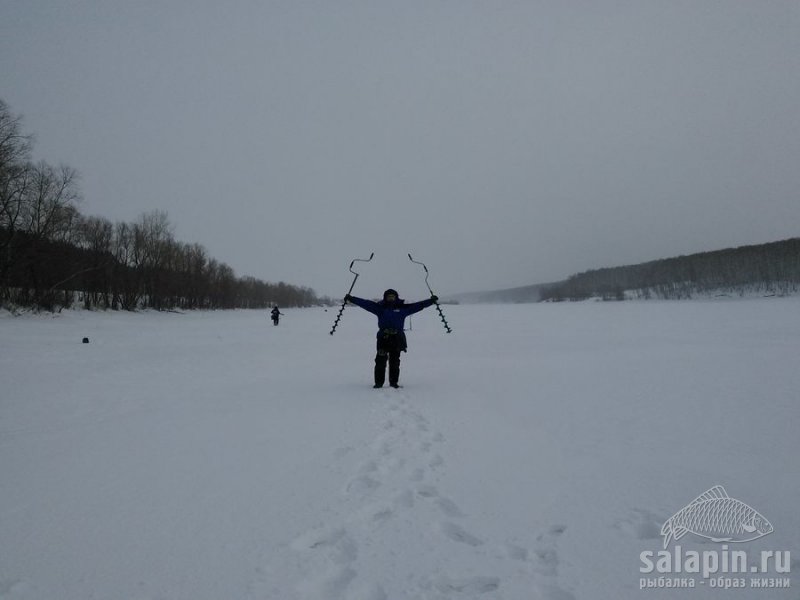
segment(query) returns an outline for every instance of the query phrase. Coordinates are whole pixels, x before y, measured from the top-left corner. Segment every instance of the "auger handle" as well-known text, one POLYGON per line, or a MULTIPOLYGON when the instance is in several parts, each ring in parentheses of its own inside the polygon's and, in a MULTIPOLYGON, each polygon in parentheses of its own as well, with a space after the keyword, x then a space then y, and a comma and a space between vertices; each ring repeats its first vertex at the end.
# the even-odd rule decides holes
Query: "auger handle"
MULTIPOLYGON (((414 260, 411 254, 408 252, 408 256, 411 262, 422 266, 426 274, 425 283, 429 290, 432 296, 435 295, 428 282, 429 272, 427 266, 423 263, 419 261, 414 260)), ((445 329, 447 333, 452 333, 452 330, 449 326, 439 303, 436 300, 435 304, 439 315, 445 329)))

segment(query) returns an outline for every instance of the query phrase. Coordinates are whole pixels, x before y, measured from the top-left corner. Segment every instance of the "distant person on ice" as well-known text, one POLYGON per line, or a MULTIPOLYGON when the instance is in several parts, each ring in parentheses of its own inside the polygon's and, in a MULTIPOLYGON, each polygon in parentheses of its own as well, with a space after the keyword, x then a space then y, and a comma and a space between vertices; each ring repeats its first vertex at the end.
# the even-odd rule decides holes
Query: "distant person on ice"
POLYGON ((274 326, 277 326, 279 322, 279 316, 284 314, 279 311, 279 310, 278 306, 276 306, 272 309, 271 314, 271 316, 274 326))
POLYGON ((387 361, 389 366, 389 382, 392 388, 399 388, 400 362, 400 353, 407 350, 406 337, 404 333, 404 322, 406 317, 436 303, 439 299, 433 294, 430 299, 405 305, 405 301, 399 298, 397 291, 389 289, 384 292, 382 301, 376 302, 349 295, 345 296, 345 301, 350 302, 378 316, 377 353, 375 358, 374 381, 374 388, 380 388, 384 385, 387 361))

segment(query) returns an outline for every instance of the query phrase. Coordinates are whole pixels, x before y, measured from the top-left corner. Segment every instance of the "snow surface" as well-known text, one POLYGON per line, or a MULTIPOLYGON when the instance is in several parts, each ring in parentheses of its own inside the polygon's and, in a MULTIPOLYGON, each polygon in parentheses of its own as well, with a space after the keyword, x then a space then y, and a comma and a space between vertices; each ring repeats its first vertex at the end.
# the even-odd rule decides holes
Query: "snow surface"
MULTIPOLYGON (((266 311, 127 314, 80 312, 0 318, 0 598, 63 600, 411 599, 562 600, 697 598, 798 598, 799 580, 788 590, 639 590, 641 551, 661 551, 660 525, 698 495, 717 483, 771 520, 773 534, 746 544, 747 550, 791 550, 800 558, 800 469, 800 368, 800 298, 752 300, 444 306, 453 334, 446 335, 433 308, 412 317, 408 354, 403 355, 401 390, 371 388, 375 317, 350 306, 333 337, 328 335, 337 309, 286 310, 280 326, 273 328, 266 311)), ((680 541, 686 549, 710 549, 719 545, 689 534, 680 541)))

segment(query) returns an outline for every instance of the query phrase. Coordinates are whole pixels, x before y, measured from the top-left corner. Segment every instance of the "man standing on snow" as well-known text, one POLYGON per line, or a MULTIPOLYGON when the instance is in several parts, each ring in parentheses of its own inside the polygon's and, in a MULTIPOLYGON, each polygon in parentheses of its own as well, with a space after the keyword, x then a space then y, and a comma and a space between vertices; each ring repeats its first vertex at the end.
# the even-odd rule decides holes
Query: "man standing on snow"
POLYGON ((375 388, 380 388, 384 385, 387 360, 389 365, 389 382, 392 388, 399 388, 400 362, 400 353, 407 350, 406 337, 404 333, 404 322, 406 317, 436 303, 439 299, 433 294, 430 299, 410 304, 405 304, 404 300, 399 298, 397 291, 389 289, 384 292, 382 301, 376 302, 348 295, 344 299, 378 316, 377 350, 374 373, 375 388))

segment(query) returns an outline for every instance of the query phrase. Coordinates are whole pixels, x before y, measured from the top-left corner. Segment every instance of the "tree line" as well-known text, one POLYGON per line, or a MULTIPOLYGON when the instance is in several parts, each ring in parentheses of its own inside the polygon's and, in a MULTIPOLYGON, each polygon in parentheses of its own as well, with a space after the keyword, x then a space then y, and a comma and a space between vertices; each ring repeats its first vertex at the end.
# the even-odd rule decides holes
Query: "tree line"
POLYGON ((82 215, 78 209, 80 194, 77 172, 66 165, 55 167, 43 161, 35 162, 31 159, 32 137, 21 132, 21 118, 13 115, 4 101, 0 98, 0 305, 51 309, 81 304, 85 307, 132 310, 140 308, 169 309, 207 309, 262 308, 277 304, 286 307, 308 306, 321 303, 312 289, 282 283, 268 283, 252 277, 238 277, 230 266, 211 257, 201 244, 176 241, 168 215, 160 210, 143 214, 134 222, 112 222, 102 217, 82 215))
POLYGON ((586 271, 572 276, 566 280, 546 287, 542 291, 542 301, 578 300, 597 297, 609 300, 622 300, 628 297, 644 298, 681 299, 703 294, 743 294, 747 292, 782 295, 796 292, 800 283, 800 238, 700 253, 627 266, 586 271))

